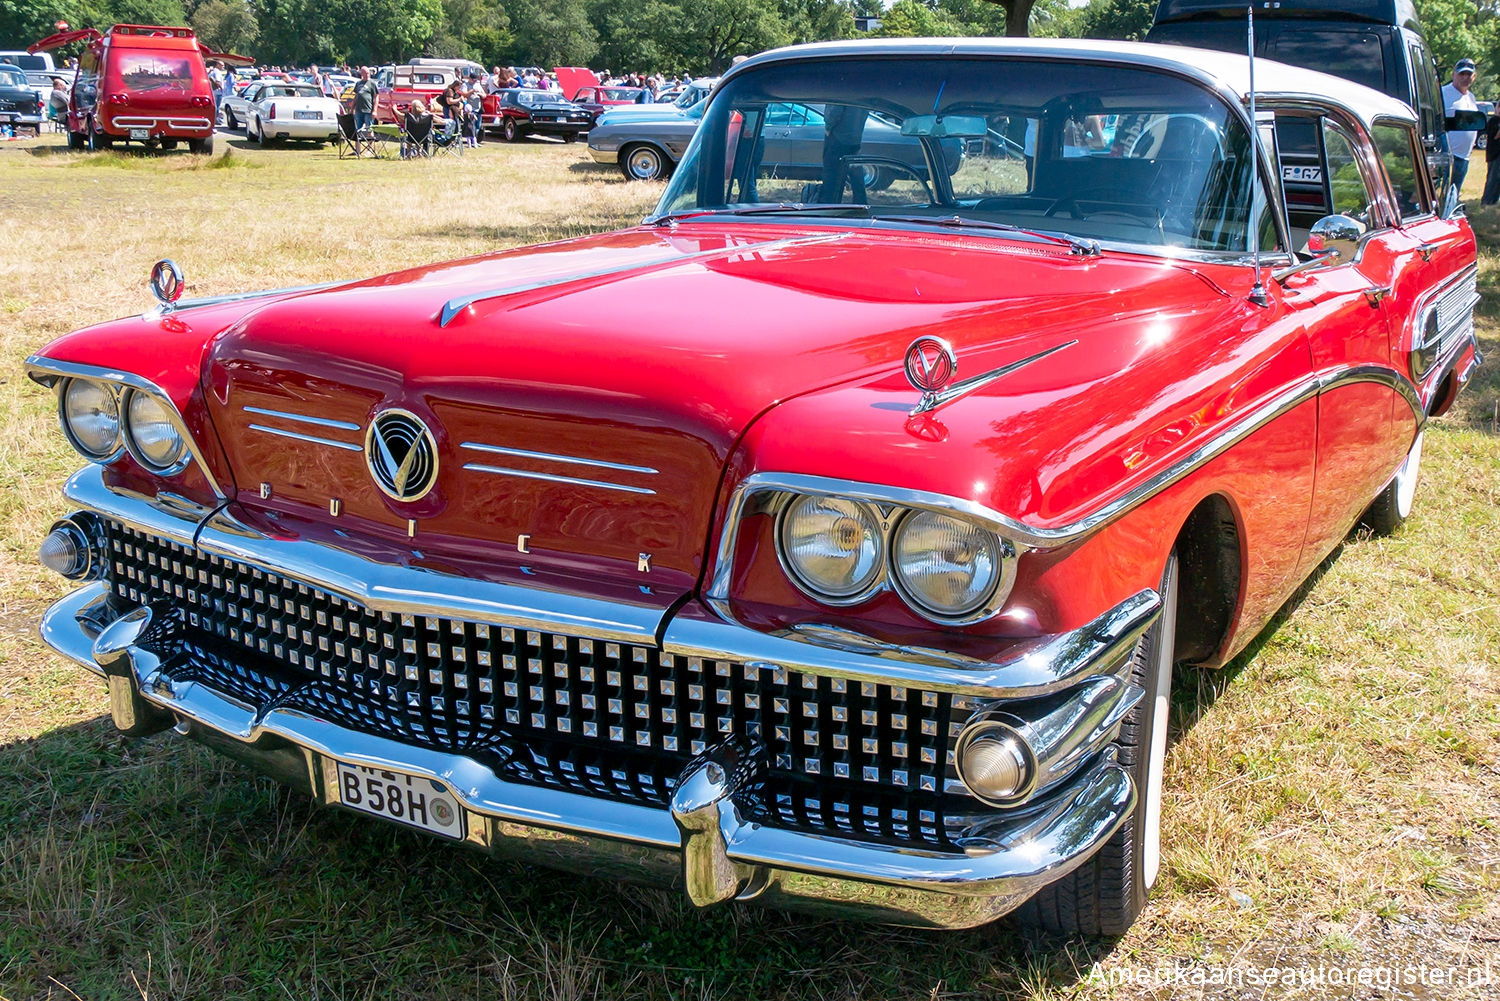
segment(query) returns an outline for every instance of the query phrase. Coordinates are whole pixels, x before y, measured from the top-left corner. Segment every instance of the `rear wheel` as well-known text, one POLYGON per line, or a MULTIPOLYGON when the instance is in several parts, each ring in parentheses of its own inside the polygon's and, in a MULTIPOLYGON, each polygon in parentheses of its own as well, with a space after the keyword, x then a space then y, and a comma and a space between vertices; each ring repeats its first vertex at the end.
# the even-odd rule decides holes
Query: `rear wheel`
POLYGON ((1168 558, 1161 585, 1162 609, 1157 621, 1137 645, 1132 657, 1131 682, 1144 690, 1145 695, 1125 719, 1114 745, 1120 764, 1130 771, 1138 793, 1136 807, 1120 829, 1093 857, 1067 875, 1042 889, 1016 912, 1020 920, 1057 932, 1098 936, 1123 935, 1141 911, 1160 870, 1160 824, 1178 598, 1178 563, 1175 551, 1168 558))
POLYGON ((176 139, 162 139, 160 145, 161 149, 166 150, 175 150, 178 144, 176 139))
POLYGON ((72 150, 83 150, 87 148, 87 137, 83 132, 68 130, 68 147, 72 150))
POLYGON ((231 108, 226 107, 224 113, 226 127, 231 130, 238 130, 241 126, 231 108))
POLYGON ((666 174, 666 162, 660 151, 650 145, 635 145, 627 147, 621 151, 619 161, 622 172, 627 180, 652 181, 661 179, 666 174))
POLYGON ((502 133, 506 142, 516 142, 520 134, 514 118, 505 118, 502 125, 502 133))
POLYGON ((1420 464, 1425 430, 1418 433, 1402 465, 1391 480, 1361 517, 1361 523, 1377 534, 1385 535, 1392 534, 1403 525, 1411 513, 1420 476, 1420 464))
POLYGON ((575 143, 580 135, 576 132, 567 132, 562 134, 562 137, 565 143, 575 143))
MULTIPOLYGON (((268 137, 263 123, 258 120, 255 123, 255 141, 263 148, 268 147, 272 141, 268 137)), ((247 137, 248 135, 249 125, 247 125, 247 137)))
POLYGON ((90 121, 86 127, 86 146, 91 151, 98 151, 112 148, 112 139, 108 135, 98 130, 99 129, 90 121))
POLYGON ((214 137, 211 135, 201 139, 189 139, 187 142, 190 153, 202 155, 210 155, 213 151, 214 137))

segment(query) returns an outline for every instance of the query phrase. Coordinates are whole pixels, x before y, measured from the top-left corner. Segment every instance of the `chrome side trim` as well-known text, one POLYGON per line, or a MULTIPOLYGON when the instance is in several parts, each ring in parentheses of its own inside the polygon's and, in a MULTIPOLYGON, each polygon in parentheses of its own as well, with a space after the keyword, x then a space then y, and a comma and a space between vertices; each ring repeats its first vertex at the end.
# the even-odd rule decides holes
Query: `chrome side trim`
POLYGON ((1052 354, 1077 344, 1077 339, 1061 343, 996 369, 959 382, 938 393, 924 395, 917 407, 910 412, 912 416, 933 410, 955 399, 976 391, 1026 366, 1041 360, 1052 354))
POLYGON ((463 442, 460 447, 496 454, 541 460, 583 465, 620 471, 639 473, 645 475, 657 475, 659 470, 649 467, 632 465, 567 455, 532 451, 473 442, 463 442))
POLYGON ((249 423, 248 428, 255 431, 321 445, 359 452, 364 450, 357 444, 339 441, 268 426, 256 423, 249 423))
POLYGON ((461 468, 470 471, 576 485, 643 495, 653 495, 657 492, 652 489, 622 484, 529 471, 477 463, 467 463, 461 468))
POLYGON ((194 521, 142 498, 109 490, 98 467, 88 466, 76 473, 63 488, 66 497, 78 505, 137 528, 198 547, 203 552, 239 560, 343 596, 378 611, 457 618, 653 647, 663 610, 647 606, 637 606, 507 584, 475 580, 421 568, 377 563, 355 554, 313 542, 268 537, 238 522, 223 506, 202 512, 194 521))
POLYGON ((226 498, 227 494, 217 480, 173 401, 160 387, 143 377, 120 370, 55 360, 38 355, 28 357, 25 366, 27 375, 35 381, 49 388, 54 388, 61 379, 78 377, 113 383, 142 392, 156 399, 170 414, 176 429, 183 439, 190 454, 216 496, 226 498))
POLYGON ((443 306, 438 319, 441 327, 446 327, 456 316, 476 303, 531 291, 661 266, 677 265, 743 254, 765 253, 790 247, 809 245, 842 239, 845 234, 837 233, 759 242, 687 254, 664 255, 611 266, 590 271, 520 282, 515 284, 451 299, 443 306))
POLYGON ((716 604, 727 600, 734 544, 740 525, 758 494, 780 492, 823 494, 958 514, 984 524, 1011 541, 1027 548, 1054 548, 1082 538, 1154 497, 1279 417, 1330 388, 1347 382, 1372 381, 1388 385, 1405 399, 1421 422, 1424 418, 1417 388, 1404 374, 1384 366, 1358 366, 1311 373, 1243 415, 1164 470, 1078 520, 1052 528, 1034 527, 979 503, 957 497, 866 482, 800 474, 765 472, 752 474, 738 485, 729 503, 706 596, 716 604))
POLYGON ((357 431, 362 430, 361 425, 352 422, 336 420, 252 406, 245 406, 241 408, 245 412, 297 422, 301 422, 334 429, 357 431))
POLYGON ((1059 691, 1107 671, 1125 656, 1161 612, 1161 600, 1153 590, 1141 591, 1077 630, 1017 642, 1000 661, 986 661, 929 647, 899 646, 851 632, 824 628, 815 633, 787 630, 771 635, 728 621, 679 614, 668 623, 662 644, 663 652, 684 656, 732 660, 750 664, 771 664, 797 671, 881 684, 918 685, 925 689, 998 699, 1034 697, 1059 691))

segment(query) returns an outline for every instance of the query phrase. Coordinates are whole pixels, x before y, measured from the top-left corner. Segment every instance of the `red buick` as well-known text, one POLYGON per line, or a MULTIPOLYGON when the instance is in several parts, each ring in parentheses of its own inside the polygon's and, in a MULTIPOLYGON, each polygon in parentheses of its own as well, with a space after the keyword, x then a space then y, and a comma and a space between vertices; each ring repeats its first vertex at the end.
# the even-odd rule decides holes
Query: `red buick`
POLYGON ((744 899, 903 924, 968 927, 1020 907, 1032 922, 1069 931, 1118 934, 1137 916, 1158 873, 1167 708, 1175 664, 1221 665, 1239 653, 1357 522, 1394 531, 1414 506, 1426 422, 1447 409, 1474 369, 1475 240, 1452 194, 1435 189, 1408 106, 1344 80, 1262 61, 1254 132, 1244 58, 1120 43, 969 39, 838 43, 780 50, 747 60, 725 76, 656 211, 637 228, 326 286, 180 302, 181 272, 168 261, 155 269, 156 310, 62 336, 28 360, 31 378, 56 391, 62 429, 87 463, 64 487, 72 508, 42 544, 42 561, 80 584, 41 624, 52 647, 105 678, 115 724, 131 735, 173 729, 256 764, 319 801, 543 864, 667 881, 701 906, 744 899), (1285 200, 1273 126, 1286 120, 1318 138, 1326 210, 1314 215, 1285 200), (820 168, 788 179, 773 107, 815 109, 822 124, 820 168))

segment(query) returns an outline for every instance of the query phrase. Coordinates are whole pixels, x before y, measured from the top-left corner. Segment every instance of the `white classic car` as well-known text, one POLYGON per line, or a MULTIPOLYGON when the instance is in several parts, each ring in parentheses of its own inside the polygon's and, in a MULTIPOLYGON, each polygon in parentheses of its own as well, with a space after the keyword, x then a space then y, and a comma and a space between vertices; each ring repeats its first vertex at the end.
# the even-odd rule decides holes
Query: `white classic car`
POLYGON ((337 117, 341 107, 336 99, 325 96, 317 85, 306 83, 266 83, 255 90, 245 109, 245 135, 265 146, 276 140, 313 140, 320 143, 336 140, 338 135, 337 117))

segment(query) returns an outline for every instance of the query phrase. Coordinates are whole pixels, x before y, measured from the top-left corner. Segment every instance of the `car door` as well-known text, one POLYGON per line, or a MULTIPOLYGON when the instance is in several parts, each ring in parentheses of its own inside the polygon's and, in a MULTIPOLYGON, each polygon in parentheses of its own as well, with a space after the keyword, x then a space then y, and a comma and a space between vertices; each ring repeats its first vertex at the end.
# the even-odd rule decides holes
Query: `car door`
POLYGON ((1392 291, 1410 255, 1409 238, 1399 231, 1390 193, 1369 140, 1360 126, 1325 115, 1317 120, 1326 198, 1334 213, 1358 220, 1366 229, 1354 258, 1306 271, 1287 280, 1285 301, 1302 319, 1319 384, 1316 465, 1310 518, 1303 548, 1301 574, 1308 574, 1338 543, 1398 467, 1411 440, 1394 423, 1397 406, 1410 409, 1398 389, 1392 358, 1392 291))

